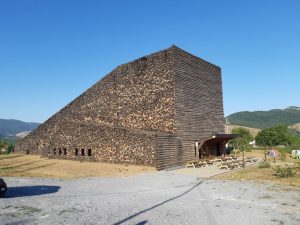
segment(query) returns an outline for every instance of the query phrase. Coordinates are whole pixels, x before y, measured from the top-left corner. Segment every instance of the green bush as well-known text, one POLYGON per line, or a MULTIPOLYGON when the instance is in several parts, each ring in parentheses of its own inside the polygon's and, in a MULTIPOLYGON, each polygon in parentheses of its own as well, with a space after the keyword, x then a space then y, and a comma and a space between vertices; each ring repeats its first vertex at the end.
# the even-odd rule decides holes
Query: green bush
POLYGON ((280 159, 281 161, 285 161, 286 159, 286 157, 287 151, 286 151, 283 149, 279 149, 280 155, 280 159))
POLYGON ((259 163, 258 168, 270 168, 271 167, 270 163, 266 162, 267 161, 263 161, 259 163))
POLYGON ((229 153, 234 154, 240 154, 240 150, 236 149, 234 149, 229 153))
POLYGON ((233 145, 235 149, 238 149, 242 151, 251 151, 252 146, 249 145, 249 141, 250 142, 254 140, 254 137, 253 137, 248 129, 240 127, 238 127, 233 129, 232 129, 231 133, 234 134, 238 134, 238 137, 230 141, 230 145, 231 143, 233 145))
POLYGON ((14 150, 14 144, 11 144, 11 142, 8 146, 7 150, 7 154, 9 154, 13 152, 14 150))
POLYGON ((284 178, 292 177, 295 176, 296 172, 296 169, 293 167, 286 167, 276 166, 273 168, 276 173, 277 176, 284 178))
POLYGON ((264 129, 258 133, 256 137, 255 138, 257 145, 269 146, 286 145, 290 145, 291 143, 290 139, 290 135, 288 131, 288 127, 285 125, 278 125, 276 126, 264 129))
POLYGON ((0 149, 1 151, 4 147, 5 151, 5 152, 0 151, 0 154, 5 153, 3 154, 8 154, 12 152, 13 152, 14 148, 14 142, 9 140, 0 140, 0 149))
POLYGON ((300 171, 300 162, 298 161, 294 163, 294 167, 296 171, 300 171))

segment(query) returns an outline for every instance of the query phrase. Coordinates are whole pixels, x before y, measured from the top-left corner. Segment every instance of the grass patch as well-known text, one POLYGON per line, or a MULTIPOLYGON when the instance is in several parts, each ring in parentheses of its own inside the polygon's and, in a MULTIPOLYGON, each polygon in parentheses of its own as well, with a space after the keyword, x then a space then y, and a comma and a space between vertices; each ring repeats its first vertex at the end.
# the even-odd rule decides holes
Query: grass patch
POLYGON ((293 167, 288 167, 276 166, 273 168, 276 173, 277 174, 275 175, 283 178, 294 177, 296 173, 296 169, 293 167))
POLYGON ((70 179, 86 177, 104 177, 127 176, 141 173, 152 172, 156 170, 152 167, 141 166, 127 165, 129 166, 105 163, 95 162, 82 162, 70 160, 41 158, 41 156, 37 155, 27 155, 11 154, 9 155, 0 155, 0 176, 28 177, 44 177, 51 178, 70 179))
POLYGON ((284 179, 278 176, 274 176, 274 170, 271 168, 264 168, 250 167, 242 170, 236 171, 218 176, 216 179, 229 180, 239 180, 260 181, 269 181, 275 184, 286 185, 284 186, 294 187, 298 189, 300 189, 300 173, 296 173, 294 177, 290 177, 284 178, 284 179))
MULTIPOLYGON (((291 158, 288 153, 284 162, 280 160, 280 158, 276 159, 276 163, 275 166, 281 165, 287 165, 294 168, 297 172, 294 176, 283 178, 278 176, 274 176, 274 171, 272 167, 273 163, 273 157, 266 156, 266 162, 262 162, 256 167, 248 167, 245 169, 238 170, 218 176, 214 179, 231 180, 238 180, 261 181, 267 181, 276 184, 285 185, 281 188, 288 187, 293 187, 293 189, 300 189, 300 162, 296 160, 291 158), (270 163, 270 168, 269 166, 270 163)), ((245 152, 245 157, 253 156, 257 158, 265 159, 264 150, 254 150, 251 152, 245 152)))
POLYGON ((269 195, 266 195, 258 197, 258 199, 272 199, 274 197, 269 195))
POLYGON ((65 209, 60 211, 57 215, 60 216, 65 214, 79 212, 83 212, 74 208, 68 208, 70 209, 65 209))
POLYGON ((259 163, 258 168, 270 168, 271 166, 271 164, 270 163, 266 161, 263 161, 259 163))
POLYGON ((42 210, 41 209, 29 206, 25 206, 22 205, 20 206, 13 207, 19 211, 19 212, 23 213, 28 216, 31 216, 37 213, 40 213, 42 210))
POLYGON ((22 155, 14 155, 10 154, 10 155, 0 155, 1 156, 0 159, 0 160, 4 160, 14 158, 22 157, 22 155))

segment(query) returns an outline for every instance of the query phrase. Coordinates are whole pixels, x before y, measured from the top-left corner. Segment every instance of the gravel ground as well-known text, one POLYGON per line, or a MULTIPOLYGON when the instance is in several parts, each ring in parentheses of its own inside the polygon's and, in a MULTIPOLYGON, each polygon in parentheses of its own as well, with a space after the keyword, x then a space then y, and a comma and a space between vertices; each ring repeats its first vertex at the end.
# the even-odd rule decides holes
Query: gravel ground
POLYGON ((178 224, 225 225, 229 224, 254 225, 281 224, 292 225, 300 224, 300 192, 297 190, 265 183, 258 183, 243 181, 206 180, 189 175, 179 174, 173 171, 163 171, 122 178, 92 178, 68 180, 37 178, 4 178, 10 188, 5 198, 0 198, 0 224, 91 224, 136 224, 140 225, 161 224, 178 224))

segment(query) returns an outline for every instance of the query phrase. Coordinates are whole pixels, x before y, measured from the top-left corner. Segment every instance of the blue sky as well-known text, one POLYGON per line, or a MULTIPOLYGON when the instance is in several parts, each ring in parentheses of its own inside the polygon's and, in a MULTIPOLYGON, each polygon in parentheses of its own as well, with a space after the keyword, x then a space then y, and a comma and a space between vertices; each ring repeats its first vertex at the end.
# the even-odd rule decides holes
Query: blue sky
POLYGON ((117 66, 147 54, 169 47, 173 44, 221 67, 223 80, 224 110, 226 115, 239 111, 267 110, 274 108, 284 108, 291 105, 300 106, 300 0, 226 0, 188 1, 154 0, 100 1, 84 0, 80 1, 52 0, 0 0, 0 63, 1 101, 0 118, 42 122, 52 115, 117 66))

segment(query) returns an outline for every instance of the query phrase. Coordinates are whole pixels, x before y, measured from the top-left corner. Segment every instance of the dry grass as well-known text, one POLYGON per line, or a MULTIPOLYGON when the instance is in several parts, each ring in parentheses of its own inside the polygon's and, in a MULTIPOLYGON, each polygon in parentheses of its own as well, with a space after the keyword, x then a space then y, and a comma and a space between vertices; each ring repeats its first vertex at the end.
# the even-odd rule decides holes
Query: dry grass
MULTIPOLYGON (((253 166, 255 167, 249 167, 245 169, 237 171, 233 171, 229 173, 218 176, 217 179, 240 180, 263 181, 269 181, 276 184, 286 185, 293 186, 300 188, 300 173, 299 169, 294 177, 285 178, 281 178, 277 176, 274 175, 275 171, 271 168, 257 168, 257 166, 253 166)), ((285 161, 281 161, 277 158, 275 164, 273 163, 273 159, 271 157, 267 157, 267 161, 273 165, 283 165, 286 164, 292 165, 296 161, 295 160, 291 158, 289 154, 288 153, 285 161)), ((251 152, 245 152, 245 156, 253 156, 261 158, 264 158, 264 151, 262 150, 255 150, 251 152)))
POLYGON ((300 123, 296 124, 289 126, 289 128, 294 130, 298 132, 300 132, 300 123))
POLYGON ((63 160, 42 158, 36 155, 23 155, 11 154, 9 155, 0 155, 0 176, 28 177, 37 177, 60 178, 64 178, 69 179, 73 178, 90 177, 103 177, 126 176, 155 171, 154 167, 148 167, 129 165, 110 164, 106 163, 92 162, 83 162, 68 160, 63 160))
POLYGON ((230 134, 232 131, 232 129, 240 127, 244 128, 250 131, 251 135, 255 137, 261 130, 262 129, 248 127, 235 125, 230 125, 228 126, 229 132, 230 134))
POLYGON ((269 181, 273 183, 284 185, 294 186, 300 188, 300 175, 299 171, 295 176, 296 177, 283 178, 279 178, 281 177, 274 176, 274 170, 271 168, 264 168, 250 167, 252 168, 247 168, 243 170, 238 171, 225 174, 218 177, 219 179, 236 180, 241 180, 262 181, 269 181))

